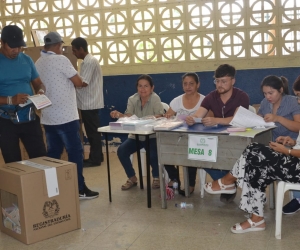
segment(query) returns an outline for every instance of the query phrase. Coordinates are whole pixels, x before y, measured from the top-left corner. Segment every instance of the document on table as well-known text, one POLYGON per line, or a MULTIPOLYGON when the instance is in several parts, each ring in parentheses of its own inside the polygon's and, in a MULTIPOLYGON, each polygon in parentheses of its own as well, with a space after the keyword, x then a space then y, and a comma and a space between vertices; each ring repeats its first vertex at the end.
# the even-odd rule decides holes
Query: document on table
POLYGON ((248 128, 251 127, 262 127, 260 126, 270 127, 275 126, 275 123, 273 122, 265 122, 263 118, 260 116, 248 110, 241 106, 240 106, 234 116, 230 124, 236 127, 244 127, 248 128))
POLYGON ((52 104, 52 103, 49 98, 45 95, 39 95, 39 94, 37 95, 29 96, 27 102, 23 104, 19 104, 20 107, 23 107, 31 103, 33 103, 37 109, 41 109, 46 107, 52 104))

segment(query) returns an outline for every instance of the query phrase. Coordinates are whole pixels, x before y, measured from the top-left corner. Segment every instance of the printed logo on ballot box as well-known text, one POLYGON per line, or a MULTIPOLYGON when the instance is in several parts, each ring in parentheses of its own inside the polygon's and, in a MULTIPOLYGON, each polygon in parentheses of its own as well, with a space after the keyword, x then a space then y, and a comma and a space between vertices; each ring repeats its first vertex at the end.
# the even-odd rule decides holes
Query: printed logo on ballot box
POLYGON ((46 201, 44 204, 42 211, 43 216, 47 219, 34 224, 33 225, 33 229, 34 231, 38 230, 51 226, 65 222, 71 220, 71 215, 69 214, 59 215, 60 208, 58 203, 55 199, 51 201, 46 201))

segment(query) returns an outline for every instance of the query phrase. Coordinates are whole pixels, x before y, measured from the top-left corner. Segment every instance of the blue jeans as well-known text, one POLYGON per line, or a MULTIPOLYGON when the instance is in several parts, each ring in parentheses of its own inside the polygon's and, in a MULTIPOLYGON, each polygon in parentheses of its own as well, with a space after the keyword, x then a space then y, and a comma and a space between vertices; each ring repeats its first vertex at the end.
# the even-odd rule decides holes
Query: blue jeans
POLYGON ((293 193, 293 198, 300 198, 300 191, 292 191, 293 193))
POLYGON ((60 159, 64 146, 68 154, 68 160, 71 162, 76 163, 77 166, 78 182, 79 191, 83 190, 84 186, 83 167, 83 148, 79 132, 79 120, 74 121, 63 124, 57 125, 44 125, 47 144, 47 156, 53 158, 60 159))
MULTIPOLYGON (((125 171, 128 178, 135 176, 135 171, 133 167, 129 156, 137 151, 136 143, 135 139, 128 138, 120 145, 117 151, 117 154, 120 161, 125 171)), ((150 157, 150 164, 152 168, 152 175, 155 179, 159 177, 158 164, 157 149, 156 138, 151 138, 153 139, 149 139, 150 157)), ((144 148, 146 149, 146 141, 139 141, 139 146, 141 147, 137 150, 144 148)))
POLYGON ((221 178, 226 175, 229 171, 228 170, 224 170, 210 169, 205 168, 204 170, 210 175, 213 180, 217 180, 221 178))

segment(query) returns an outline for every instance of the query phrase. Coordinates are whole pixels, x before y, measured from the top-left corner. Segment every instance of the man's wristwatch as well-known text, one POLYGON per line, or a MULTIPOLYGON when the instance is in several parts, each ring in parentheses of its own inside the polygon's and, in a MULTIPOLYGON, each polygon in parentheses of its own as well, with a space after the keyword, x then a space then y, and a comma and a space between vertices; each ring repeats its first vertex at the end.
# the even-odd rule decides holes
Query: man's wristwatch
POLYGON ((42 89, 41 89, 37 92, 40 93, 40 92, 44 94, 46 92, 42 89))
POLYGON ((288 154, 291 155, 291 150, 293 149, 288 149, 288 154))

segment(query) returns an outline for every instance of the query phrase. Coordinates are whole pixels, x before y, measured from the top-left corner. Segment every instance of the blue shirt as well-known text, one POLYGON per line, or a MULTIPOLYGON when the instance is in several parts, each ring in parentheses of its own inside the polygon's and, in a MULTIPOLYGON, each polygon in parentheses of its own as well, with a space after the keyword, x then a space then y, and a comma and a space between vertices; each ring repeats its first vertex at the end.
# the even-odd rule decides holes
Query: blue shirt
MULTIPOLYGON (((31 81, 39 77, 38 73, 32 60, 29 56, 23 53, 19 53, 17 57, 13 59, 8 58, 1 53, 0 54, 0 96, 13 96, 19 93, 27 94, 29 95, 33 95, 33 91, 31 87, 31 81)), ((0 108, 6 110, 10 109, 11 110, 15 110, 15 105, 1 105, 0 108)), ((9 116, 2 114, 1 116, 4 118, 9 118, 9 116)))
MULTIPOLYGON (((294 120, 293 116, 296 115, 300 114, 300 107, 297 100, 298 99, 293 96, 289 95, 284 95, 282 98, 280 105, 277 111, 276 115, 281 116, 285 118, 290 120, 294 120)), ((299 132, 293 132, 289 130, 278 122, 277 122, 275 123, 277 127, 272 131, 273 136, 273 140, 280 136, 289 136, 294 139, 298 138, 299 132)), ((258 112, 258 114, 262 116, 263 117, 267 114, 272 114, 273 106, 274 105, 269 102, 268 102, 266 98, 264 98, 261 103, 258 112)))

